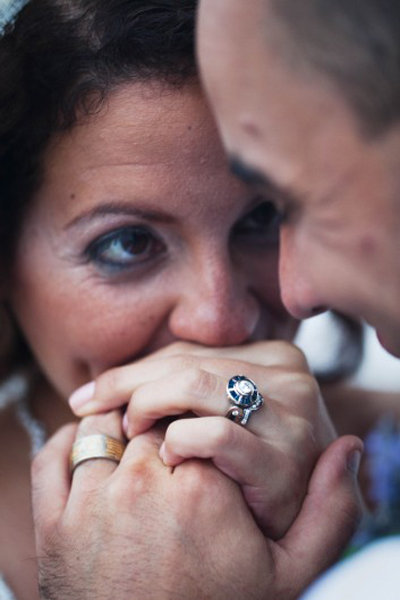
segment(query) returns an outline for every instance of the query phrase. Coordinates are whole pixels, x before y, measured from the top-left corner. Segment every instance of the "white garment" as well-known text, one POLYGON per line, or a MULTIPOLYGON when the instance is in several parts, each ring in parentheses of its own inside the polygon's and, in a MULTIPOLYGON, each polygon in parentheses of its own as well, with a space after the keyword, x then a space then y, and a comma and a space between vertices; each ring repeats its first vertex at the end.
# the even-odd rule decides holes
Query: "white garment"
POLYGON ((329 570, 313 584, 300 600, 400 600, 400 536, 394 536, 371 543, 363 550, 341 562, 329 570))
POLYGON ((0 574, 0 600, 15 600, 15 597, 11 591, 6 584, 2 576, 0 574))

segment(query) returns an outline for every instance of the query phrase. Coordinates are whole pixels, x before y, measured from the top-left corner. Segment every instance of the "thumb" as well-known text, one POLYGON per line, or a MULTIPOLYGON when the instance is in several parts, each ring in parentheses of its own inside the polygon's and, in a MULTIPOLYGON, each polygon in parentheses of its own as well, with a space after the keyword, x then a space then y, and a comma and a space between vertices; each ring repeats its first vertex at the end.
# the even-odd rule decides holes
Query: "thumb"
MULTIPOLYGON (((354 532, 362 516, 362 504, 357 479, 359 464, 363 449, 361 440, 353 436, 343 436, 331 444, 320 457, 314 469, 302 509, 294 523, 277 547, 276 569, 292 573, 291 585, 296 585, 296 581, 301 584, 297 589, 304 588, 323 570, 329 566, 336 560, 354 532)), ((283 572, 278 579, 284 581, 283 572)))

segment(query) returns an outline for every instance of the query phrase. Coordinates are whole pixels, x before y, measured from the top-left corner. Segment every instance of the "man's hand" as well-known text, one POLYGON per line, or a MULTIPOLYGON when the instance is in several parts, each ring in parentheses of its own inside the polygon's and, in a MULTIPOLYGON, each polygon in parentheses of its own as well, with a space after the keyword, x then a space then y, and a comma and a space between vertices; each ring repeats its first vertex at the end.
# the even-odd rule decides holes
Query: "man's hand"
POLYGON ((120 600, 156 600, 255 599, 294 600, 315 576, 335 559, 354 529, 359 513, 358 491, 354 465, 362 444, 358 439, 348 436, 335 441, 321 456, 313 473, 303 507, 296 521, 279 543, 266 539, 257 527, 237 485, 208 462, 190 460, 172 470, 164 466, 159 457, 159 445, 164 435, 155 429, 135 437, 128 445, 119 465, 104 459, 91 460, 78 466, 71 481, 69 470, 69 455, 75 436, 104 433, 113 437, 121 437, 121 425, 119 412, 85 418, 79 425, 66 426, 53 436, 33 463, 33 501, 41 595, 42 600, 99 600, 113 598, 120 600))

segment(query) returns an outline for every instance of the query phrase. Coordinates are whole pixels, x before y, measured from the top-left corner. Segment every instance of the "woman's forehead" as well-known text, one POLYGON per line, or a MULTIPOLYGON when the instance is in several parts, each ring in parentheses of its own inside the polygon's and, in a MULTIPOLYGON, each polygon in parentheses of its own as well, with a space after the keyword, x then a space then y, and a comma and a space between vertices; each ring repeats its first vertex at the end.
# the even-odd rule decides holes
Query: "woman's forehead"
POLYGON ((44 162, 44 178, 36 198, 45 210, 57 211, 59 217, 72 219, 76 210, 90 210, 99 202, 128 202, 149 206, 151 210, 166 209, 179 211, 182 216, 193 211, 193 204, 197 203, 208 209, 226 206, 239 197, 244 201, 249 197, 243 186, 229 174, 224 153, 211 115, 198 86, 187 86, 177 89, 151 85, 133 84, 122 87, 112 94, 98 114, 80 121, 71 131, 61 135, 48 146, 44 162))
POLYGON ((182 160, 195 158, 204 159, 212 153, 221 155, 221 165, 223 155, 213 118, 198 86, 188 85, 181 88, 167 87, 153 83, 143 84, 134 83, 119 88, 109 95, 104 104, 96 114, 83 118, 68 132, 55 137, 49 145, 45 158, 46 166, 50 167, 61 156, 70 160, 75 153, 82 153, 81 159, 87 168, 94 165, 118 163, 122 164, 127 160, 141 164, 164 162, 174 162, 178 154, 182 160))

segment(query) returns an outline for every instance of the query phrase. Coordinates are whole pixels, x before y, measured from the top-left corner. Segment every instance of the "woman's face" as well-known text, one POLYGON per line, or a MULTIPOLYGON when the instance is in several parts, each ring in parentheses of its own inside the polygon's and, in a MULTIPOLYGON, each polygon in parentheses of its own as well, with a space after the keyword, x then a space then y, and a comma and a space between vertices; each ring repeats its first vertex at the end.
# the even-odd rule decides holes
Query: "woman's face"
POLYGON ((277 276, 278 236, 276 217, 268 203, 252 194, 229 174, 212 118, 198 88, 194 85, 181 90, 165 88, 153 83, 127 85, 114 92, 100 114, 85 120, 51 143, 46 155, 43 184, 34 198, 25 219, 18 244, 9 301, 20 326, 41 366, 57 390, 66 397, 77 387, 108 368, 132 361, 176 340, 185 340, 211 346, 227 346, 268 338, 291 338, 297 324, 287 316, 280 301, 277 276))

